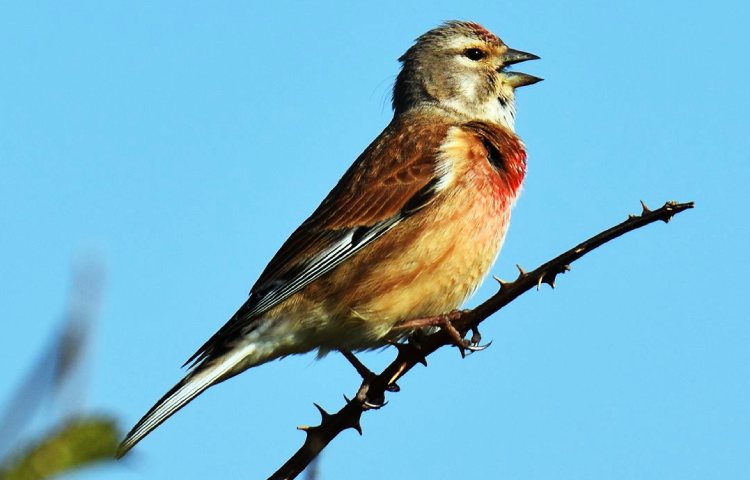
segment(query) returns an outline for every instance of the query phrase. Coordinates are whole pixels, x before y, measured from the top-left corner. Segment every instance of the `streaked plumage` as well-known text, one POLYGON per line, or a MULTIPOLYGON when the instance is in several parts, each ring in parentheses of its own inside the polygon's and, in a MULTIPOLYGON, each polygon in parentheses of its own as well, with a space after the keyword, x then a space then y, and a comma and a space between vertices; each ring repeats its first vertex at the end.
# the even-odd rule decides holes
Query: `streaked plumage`
POLYGON ((526 154, 522 143, 514 132, 514 88, 540 81, 535 77, 505 70, 508 65, 538 57, 509 49, 495 36, 476 23, 449 22, 421 36, 400 60, 403 66, 394 88, 394 119, 353 164, 313 214, 289 237, 253 286, 249 298, 236 314, 188 360, 191 371, 146 414, 121 444, 121 454, 203 390, 250 367, 290 354, 318 349, 323 353, 335 349, 356 350, 375 348, 396 337, 390 330, 398 321, 441 314, 456 308, 477 288, 497 256, 507 229, 511 208, 519 192, 525 174, 526 154))

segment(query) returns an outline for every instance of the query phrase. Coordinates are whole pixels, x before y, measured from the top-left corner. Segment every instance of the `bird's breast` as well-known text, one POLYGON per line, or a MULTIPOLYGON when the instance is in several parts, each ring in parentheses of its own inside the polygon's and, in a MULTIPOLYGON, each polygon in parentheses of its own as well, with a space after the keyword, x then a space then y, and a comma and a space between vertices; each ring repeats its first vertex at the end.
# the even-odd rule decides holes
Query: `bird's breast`
POLYGON ((386 336, 394 324, 398 321, 446 313, 460 306, 480 284, 494 262, 502 245, 509 223, 511 208, 520 189, 525 169, 525 155, 522 144, 513 137, 489 140, 480 138, 473 131, 454 128, 450 131, 441 150, 439 161, 443 162, 443 174, 448 176, 435 200, 413 216, 403 221, 343 268, 350 270, 338 278, 347 277, 350 282, 336 301, 337 306, 346 306, 337 313, 357 336, 363 333, 372 341, 386 336))
POLYGON ((520 190, 525 170, 525 153, 519 139, 507 130, 483 124, 467 124, 448 128, 436 157, 437 193, 427 204, 335 269, 306 288, 289 309, 288 315, 305 328, 310 346, 318 346, 323 350, 344 348, 353 350, 377 347, 392 335, 391 328, 400 321, 442 314, 459 307, 479 285, 496 259, 508 227, 511 208, 520 190))

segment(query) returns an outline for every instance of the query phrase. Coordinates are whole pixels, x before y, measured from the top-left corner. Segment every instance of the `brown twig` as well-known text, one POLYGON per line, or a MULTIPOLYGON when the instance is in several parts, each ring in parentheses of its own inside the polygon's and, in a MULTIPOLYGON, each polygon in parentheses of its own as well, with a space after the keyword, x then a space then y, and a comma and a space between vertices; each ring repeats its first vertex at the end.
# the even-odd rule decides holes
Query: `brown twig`
MULTIPOLYGON (((382 406, 386 391, 394 389, 395 382, 418 363, 426 364, 426 357, 441 347, 455 344, 455 340, 444 328, 437 332, 421 337, 419 341, 406 344, 394 344, 399 350, 395 360, 379 374, 364 379, 356 395, 352 400, 346 399, 346 404, 336 413, 330 414, 317 405, 322 417, 321 424, 314 427, 298 427, 307 434, 304 444, 284 465, 269 478, 274 480, 295 478, 340 432, 352 427, 361 434, 360 419, 364 411, 382 406)), ((682 203, 668 202, 657 210, 649 210, 643 202, 641 215, 630 215, 627 220, 587 240, 531 271, 527 272, 519 266, 519 276, 513 282, 506 282, 496 278, 500 284, 500 291, 472 310, 452 312, 441 316, 411 320, 400 323, 396 328, 407 330, 437 326, 449 321, 462 336, 525 292, 545 283, 553 287, 557 275, 569 270, 569 264, 602 245, 624 234, 660 220, 666 223, 675 215, 694 206, 693 202, 682 203)))

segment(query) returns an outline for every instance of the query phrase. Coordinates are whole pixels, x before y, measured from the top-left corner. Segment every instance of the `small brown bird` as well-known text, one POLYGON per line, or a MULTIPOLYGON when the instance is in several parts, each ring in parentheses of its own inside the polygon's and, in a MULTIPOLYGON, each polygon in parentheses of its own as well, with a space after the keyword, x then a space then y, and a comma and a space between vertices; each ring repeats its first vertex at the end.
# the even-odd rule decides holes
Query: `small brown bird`
POLYGON ((400 321, 444 314, 460 306, 480 284, 499 253, 508 226, 511 208, 519 193, 525 175, 526 155, 524 145, 514 132, 514 90, 542 79, 507 69, 511 65, 539 57, 509 48, 496 36, 475 22, 450 21, 420 36, 400 59, 402 66, 393 91, 394 119, 357 159, 317 209, 284 243, 252 288, 250 296, 229 321, 188 360, 190 371, 135 426, 120 445, 121 456, 161 423, 209 387, 266 361, 318 349, 321 354, 331 350, 362 350, 376 348, 405 334, 392 328, 400 321))

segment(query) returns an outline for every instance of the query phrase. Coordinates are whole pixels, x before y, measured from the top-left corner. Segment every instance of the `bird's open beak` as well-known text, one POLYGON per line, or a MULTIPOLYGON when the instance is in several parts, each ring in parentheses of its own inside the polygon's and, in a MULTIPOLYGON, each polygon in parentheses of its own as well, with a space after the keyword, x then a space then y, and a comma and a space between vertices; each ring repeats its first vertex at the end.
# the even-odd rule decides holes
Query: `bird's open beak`
MULTIPOLYGON (((519 72, 511 71, 504 71, 503 73, 508 83, 514 88, 535 84, 543 80, 543 79, 535 76, 519 72)), ((509 48, 502 56, 503 64, 503 68, 514 64, 526 61, 539 59, 539 56, 529 53, 509 48)))

